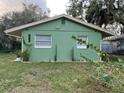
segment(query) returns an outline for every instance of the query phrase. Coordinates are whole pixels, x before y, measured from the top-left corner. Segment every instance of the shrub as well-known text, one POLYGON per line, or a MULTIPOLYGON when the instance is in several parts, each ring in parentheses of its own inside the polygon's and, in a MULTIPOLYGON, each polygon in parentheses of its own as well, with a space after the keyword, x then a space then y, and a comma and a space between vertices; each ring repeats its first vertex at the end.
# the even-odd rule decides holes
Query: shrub
POLYGON ((91 74, 91 77, 95 80, 100 84, 101 84, 106 87, 110 88, 110 89, 113 91, 109 93, 124 93, 119 91, 123 91, 124 90, 123 88, 124 84, 123 77, 124 76, 123 72, 124 70, 122 69, 123 67, 123 65, 121 65, 121 68, 119 64, 111 63, 113 62, 109 62, 107 63, 95 63, 96 66, 95 66, 93 70, 93 74, 91 74))
POLYGON ((24 62, 25 61, 29 61, 29 58, 30 54, 28 50, 24 50, 21 54, 21 56, 24 62))
POLYGON ((17 58, 21 57, 21 50, 17 50, 16 53, 17 58))

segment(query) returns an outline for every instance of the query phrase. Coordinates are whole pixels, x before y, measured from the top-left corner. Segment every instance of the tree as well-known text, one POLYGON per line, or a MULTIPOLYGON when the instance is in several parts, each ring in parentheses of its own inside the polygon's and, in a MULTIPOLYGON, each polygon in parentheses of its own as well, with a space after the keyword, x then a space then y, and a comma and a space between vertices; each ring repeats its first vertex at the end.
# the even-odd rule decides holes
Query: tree
POLYGON ((12 37, 6 36, 4 32, 3 31, 10 28, 26 24, 40 20, 44 19, 44 18, 48 17, 42 10, 42 9, 37 6, 36 6, 32 4, 29 5, 23 4, 23 9, 24 7, 23 11, 19 12, 10 12, 2 16, 0 24, 0 47, 3 48, 9 48, 16 47, 13 45, 15 45, 14 43, 16 42, 12 37))
POLYGON ((3 24, 5 27, 5 29, 7 29, 21 25, 22 25, 33 22, 40 20, 41 20, 47 17, 47 16, 42 10, 42 9, 37 6, 36 6, 32 4, 29 5, 23 4, 24 10, 21 12, 11 12, 6 14, 2 17, 3 23, 3 24))
POLYGON ((67 14, 74 16, 72 17, 83 17, 80 15, 82 15, 84 10, 86 11, 85 14, 86 15, 85 18, 87 22, 95 24, 101 27, 104 25, 104 26, 106 29, 109 24, 113 24, 114 23, 113 27, 114 25, 115 27, 115 23, 121 27, 119 28, 123 30, 120 31, 123 31, 124 23, 124 1, 122 0, 70 0, 69 5, 67 8, 67 14), (75 14, 77 15, 75 16, 72 15, 75 14), (79 4, 74 4, 74 3, 78 3, 79 4), (74 12, 74 13, 72 12, 73 10, 74 12), (80 13, 77 12, 80 11, 80 13), (78 8, 79 7, 81 8, 78 8))
POLYGON ((70 0, 69 3, 70 4, 67 9, 67 11, 66 9, 67 14, 72 15, 74 17, 82 16, 81 15, 82 11, 81 10, 82 6, 81 8, 81 4, 79 0, 70 0))

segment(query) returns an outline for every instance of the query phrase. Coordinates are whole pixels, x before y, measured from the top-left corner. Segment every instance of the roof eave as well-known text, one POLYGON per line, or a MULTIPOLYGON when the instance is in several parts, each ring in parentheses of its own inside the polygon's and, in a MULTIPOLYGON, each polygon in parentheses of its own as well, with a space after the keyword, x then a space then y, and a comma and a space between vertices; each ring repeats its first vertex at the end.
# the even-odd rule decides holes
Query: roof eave
POLYGON ((64 17, 73 21, 81 24, 88 27, 96 30, 102 33, 103 35, 103 37, 112 36, 114 36, 114 34, 106 31, 106 30, 103 29, 99 27, 92 24, 81 21, 72 17, 68 16, 64 14, 58 16, 54 16, 56 17, 46 19, 39 21, 27 24, 17 27, 12 28, 4 31, 6 32, 4 33, 10 33, 8 34, 13 33, 14 33, 14 32, 22 30, 26 28, 30 27, 44 23, 58 19, 62 17, 64 17))

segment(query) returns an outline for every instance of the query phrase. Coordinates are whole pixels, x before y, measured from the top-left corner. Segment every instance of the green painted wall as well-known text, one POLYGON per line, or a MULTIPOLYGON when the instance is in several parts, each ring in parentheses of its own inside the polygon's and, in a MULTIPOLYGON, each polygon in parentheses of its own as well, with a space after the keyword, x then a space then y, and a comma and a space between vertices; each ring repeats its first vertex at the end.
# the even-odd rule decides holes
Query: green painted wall
POLYGON ((22 36, 26 43, 28 43, 28 35, 31 34, 31 43, 30 41, 31 46, 27 46, 23 43, 23 39, 22 41, 23 45, 22 47, 24 51, 26 48, 30 50, 30 60, 34 62, 44 61, 48 61, 50 60, 54 61, 55 59, 55 55, 57 55, 57 61, 71 61, 73 57, 76 60, 81 60, 80 53, 86 57, 96 61, 100 60, 100 57, 98 57, 95 51, 89 48, 87 49, 78 49, 76 46, 76 41, 72 39, 72 36, 85 35, 88 37, 88 42, 92 43, 98 47, 100 48, 100 41, 102 38, 101 33, 98 32, 94 30, 87 27, 83 26, 79 24, 66 19, 64 24, 61 23, 61 19, 59 19, 47 23, 38 25, 27 29, 22 32, 22 36), (35 40, 34 37, 35 39, 36 34, 45 35, 51 35, 52 37, 52 48, 45 48, 47 49, 41 48, 34 48, 34 44, 35 40))

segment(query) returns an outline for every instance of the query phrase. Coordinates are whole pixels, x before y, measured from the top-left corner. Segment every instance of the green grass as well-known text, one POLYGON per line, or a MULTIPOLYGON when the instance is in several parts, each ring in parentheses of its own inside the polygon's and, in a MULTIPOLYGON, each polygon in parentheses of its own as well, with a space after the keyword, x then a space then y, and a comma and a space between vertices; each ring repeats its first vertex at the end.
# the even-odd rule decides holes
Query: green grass
POLYGON ((124 83, 123 85, 124 79, 124 68, 123 64, 115 65, 115 63, 109 63, 105 65, 106 64, 98 63, 52 63, 19 63, 12 61, 16 58, 15 54, 11 53, 0 53, 0 93, 124 93, 123 86, 124 88, 124 83), (101 79, 95 79, 99 75, 95 75, 98 74, 96 69, 102 66, 103 70, 104 68, 105 73, 111 73, 111 76, 114 78, 115 82, 110 83, 112 82, 107 83, 105 82, 99 80, 101 79), (117 83, 120 81, 122 83, 117 83), (96 76, 95 78, 93 77, 96 76))

